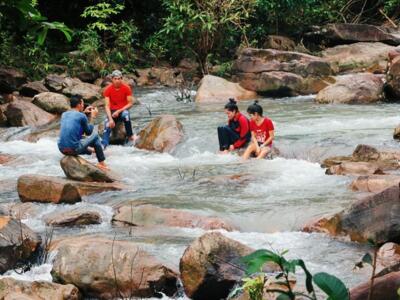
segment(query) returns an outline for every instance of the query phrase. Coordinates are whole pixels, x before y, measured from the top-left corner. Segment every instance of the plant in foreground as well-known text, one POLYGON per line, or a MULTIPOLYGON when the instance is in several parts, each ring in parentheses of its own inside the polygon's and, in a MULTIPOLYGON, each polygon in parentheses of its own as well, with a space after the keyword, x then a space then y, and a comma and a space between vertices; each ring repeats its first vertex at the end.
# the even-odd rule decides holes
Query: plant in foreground
POLYGON ((243 280, 244 284, 233 291, 230 296, 232 296, 243 290, 249 294, 251 300, 263 300, 264 286, 267 286, 265 292, 278 293, 277 300, 294 300, 298 296, 303 298, 315 300, 318 299, 315 291, 314 284, 320 288, 328 297, 327 300, 349 300, 349 291, 341 280, 334 276, 324 272, 322 272, 312 275, 306 267, 304 261, 300 259, 287 260, 284 256, 287 252, 277 253, 266 249, 262 249, 254 252, 249 255, 242 258, 242 262, 246 265, 246 274, 248 277, 243 280), (289 277, 295 274, 298 266, 305 272, 305 285, 307 292, 294 291, 289 277), (267 274, 262 271, 265 263, 274 263, 278 265, 279 271, 273 275, 267 274), (267 277, 273 280, 273 287, 265 285, 267 277))

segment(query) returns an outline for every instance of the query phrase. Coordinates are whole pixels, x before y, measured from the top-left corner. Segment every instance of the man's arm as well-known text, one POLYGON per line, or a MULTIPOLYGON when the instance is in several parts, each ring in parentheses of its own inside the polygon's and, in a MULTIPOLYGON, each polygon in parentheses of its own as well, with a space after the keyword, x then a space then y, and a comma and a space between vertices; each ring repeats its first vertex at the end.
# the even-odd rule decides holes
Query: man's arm
MULTIPOLYGON (((82 114, 83 115, 82 118, 81 122, 83 131, 86 135, 91 135, 93 131, 94 127, 94 125, 90 124, 88 118, 87 119, 86 115, 82 114)), ((90 118, 91 120, 92 122, 92 113, 90 118)))

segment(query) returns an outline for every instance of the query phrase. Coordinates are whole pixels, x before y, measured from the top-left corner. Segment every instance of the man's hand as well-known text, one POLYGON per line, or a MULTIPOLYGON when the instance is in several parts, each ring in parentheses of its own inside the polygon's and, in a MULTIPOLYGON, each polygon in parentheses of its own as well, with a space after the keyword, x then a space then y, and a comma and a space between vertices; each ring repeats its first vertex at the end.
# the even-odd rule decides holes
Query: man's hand
POLYGON ((98 109, 96 107, 92 107, 91 111, 90 109, 91 118, 96 118, 96 117, 98 114, 98 109))
POLYGON ((119 111, 121 110, 116 110, 116 111, 112 113, 112 117, 115 118, 117 118, 121 112, 119 111))

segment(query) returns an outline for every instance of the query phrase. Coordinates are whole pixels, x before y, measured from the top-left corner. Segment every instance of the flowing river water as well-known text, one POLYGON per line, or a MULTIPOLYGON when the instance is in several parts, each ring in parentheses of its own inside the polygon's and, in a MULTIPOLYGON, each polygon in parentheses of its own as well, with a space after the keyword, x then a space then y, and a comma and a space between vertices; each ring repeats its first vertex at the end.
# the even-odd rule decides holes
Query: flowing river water
MULTIPOLYGON (((311 234, 300 232, 301 225, 307 221, 321 215, 338 211, 352 203, 357 196, 347 188, 352 178, 341 176, 328 176, 319 164, 325 157, 352 153, 357 144, 363 143, 383 148, 394 148, 398 145, 392 140, 392 131, 399 121, 396 104, 360 105, 321 105, 314 103, 313 97, 296 97, 280 99, 261 98, 260 102, 266 113, 275 123, 276 142, 282 156, 269 160, 243 162, 237 155, 217 155, 218 145, 216 127, 226 122, 222 104, 207 104, 181 103, 176 101, 170 90, 162 89, 138 90, 136 95, 142 104, 130 110, 137 130, 155 116, 166 113, 175 115, 184 127, 185 139, 172 154, 151 153, 130 147, 111 146, 106 150, 107 161, 112 170, 119 174, 131 190, 93 195, 74 205, 41 204, 39 215, 22 221, 37 232, 42 233, 47 229, 40 217, 55 210, 59 211, 73 207, 93 207, 103 215, 103 224, 84 227, 57 229, 54 237, 95 233, 123 239, 132 239, 161 260, 176 268, 185 248, 205 231, 198 229, 164 228, 147 230, 136 228, 131 232, 125 228, 111 227, 112 207, 127 200, 141 200, 164 207, 181 209, 208 216, 217 216, 228 220, 242 230, 231 232, 222 231, 223 234, 257 249, 264 248, 279 250, 288 249, 288 258, 303 258, 312 272, 326 271, 340 277, 349 288, 368 279, 370 270, 353 271, 354 265, 369 248, 344 240, 333 239, 323 234, 311 234), (248 180, 215 180, 220 175, 246 174, 248 180)), ((0 166, 0 182, 7 182, 1 185, 0 204, 19 201, 15 186, 17 178, 24 174, 36 174, 64 176, 58 162, 62 157, 56 146, 56 137, 44 137, 34 144, 18 139, 27 129, 8 128, 0 130, 0 152, 18 156, 17 165, 0 166)), ((13 277, 31 280, 51 280, 49 264, 37 266, 25 274, 7 273, 13 277)), ((244 112, 249 102, 240 102, 240 108, 244 112)))

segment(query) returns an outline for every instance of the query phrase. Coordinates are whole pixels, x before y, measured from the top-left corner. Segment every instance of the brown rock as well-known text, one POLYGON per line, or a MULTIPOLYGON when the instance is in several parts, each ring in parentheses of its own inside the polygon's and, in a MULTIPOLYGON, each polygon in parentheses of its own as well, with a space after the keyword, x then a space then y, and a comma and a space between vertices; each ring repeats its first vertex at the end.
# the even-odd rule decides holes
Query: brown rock
POLYGON ((177 144, 181 141, 184 135, 183 131, 183 127, 181 123, 177 120, 175 116, 171 115, 163 115, 158 117, 157 117, 149 124, 143 129, 139 133, 140 140, 134 145, 140 149, 153 150, 159 152, 172 152, 175 148, 177 144))
POLYGON ((7 215, 12 217, 16 219, 26 219, 30 217, 31 218, 39 214, 39 206, 35 203, 23 203, 17 202, 19 203, 4 203, 0 205, 0 214, 7 215))
POLYGON ((294 51, 296 47, 296 43, 288 37, 276 35, 269 35, 264 43, 263 48, 266 49, 272 49, 284 51, 294 51))
POLYGON ((320 58, 306 54, 268 49, 263 49, 245 48, 240 52, 238 57, 233 66, 233 70, 236 74, 235 78, 239 81, 240 85, 248 90, 284 96, 285 95, 294 95, 315 93, 320 90, 311 90, 324 88, 330 80, 329 76, 333 73, 329 63, 320 58))
POLYGON ((48 113, 35 105, 31 103, 19 100, 16 100, 9 104, 8 105, 5 114, 7 118, 8 124, 12 126, 31 126, 35 127, 44 125, 49 123, 55 120, 55 116, 48 113))
POLYGON ((335 83, 326 87, 319 92, 316 97, 316 101, 319 103, 335 103, 358 104, 363 104, 374 103, 383 100, 383 92, 384 82, 380 77, 369 73, 365 73, 363 74, 352 74, 337 76, 335 83))
MULTIPOLYGON (((110 139, 110 144, 113 145, 123 145, 126 141, 127 138, 125 126, 123 122, 117 122, 111 132, 110 139)), ((103 137, 104 131, 104 123, 103 121, 100 125, 99 123, 98 131, 101 137, 103 137)))
POLYGON ((230 82, 222 78, 216 76, 210 75, 205 75, 201 81, 195 97, 195 102, 226 102, 230 98, 234 98, 238 100, 253 99, 257 97, 257 95, 255 92, 246 90, 237 83, 230 82))
POLYGON ((115 241, 105 238, 85 236, 66 239, 56 244, 56 248, 57 254, 54 261, 52 272, 53 280, 57 282, 70 283, 78 287, 85 297, 92 297, 102 299, 110 299, 116 297, 126 298, 127 297, 153 297, 158 296, 161 292, 171 297, 176 291, 177 274, 167 267, 157 261, 157 259, 139 248, 135 243, 128 241, 115 241), (117 285, 118 291, 115 290, 117 285))
POLYGON ((353 191, 366 192, 378 192, 390 187, 394 185, 400 185, 400 175, 370 175, 368 176, 361 176, 356 179, 352 182, 350 186, 353 191))
POLYGON ((85 102, 90 103, 94 102, 97 100, 101 99, 101 88, 96 85, 88 83, 81 82, 79 83, 75 83, 72 85, 65 87, 61 92, 69 97, 73 95, 78 95, 82 96, 82 97, 85 102))
POLYGON ((400 33, 387 27, 370 25, 368 24, 338 23, 340 24, 329 24, 325 25, 317 31, 310 35, 316 35, 323 36, 324 39, 327 39, 334 43, 342 44, 358 42, 380 42, 385 43, 391 45, 400 45, 400 33))
POLYGON ((370 298, 368 295, 370 288, 370 281, 366 282, 355 287, 350 290, 350 300, 363 300, 367 299, 374 300, 398 300, 398 296, 397 291, 400 285, 400 272, 394 272, 378 278, 374 279, 373 292, 370 298))
POLYGON ((12 92, 17 90, 20 86, 26 82, 26 75, 18 70, 17 69, 0 67, 0 94, 11 94, 12 92))
POLYGON ((317 218, 317 219, 311 221, 305 225, 303 226, 302 231, 307 232, 316 232, 325 233, 333 236, 337 236, 341 234, 342 233, 341 222, 341 217, 338 213, 333 215, 329 215, 317 218))
POLYGON ((380 266, 381 267, 386 268, 397 265, 400 263, 400 247, 398 244, 390 242, 391 243, 386 243, 380 247, 378 252, 377 255, 377 262, 380 266))
POLYGON ((380 174, 384 174, 380 167, 377 163, 367 162, 343 162, 342 164, 336 165, 331 166, 330 168, 326 170, 326 174, 331 175, 365 175, 380 174))
POLYGON ((65 86, 64 82, 66 78, 66 76, 64 75, 50 74, 48 75, 47 75, 44 81, 45 86, 51 91, 54 92, 61 92, 62 90, 65 86))
POLYGON ((226 298, 234 285, 239 282, 244 275, 243 264, 240 260, 240 258, 253 252, 252 249, 234 240, 224 237, 221 233, 215 232, 205 234, 198 238, 190 245, 186 249, 180 261, 180 269, 182 282, 187 296, 195 300, 200 299, 217 300, 226 298), (243 268, 233 267, 238 266, 243 268))
POLYGON ((324 168, 330 168, 330 167, 335 165, 339 165, 344 162, 352 161, 352 156, 337 156, 335 157, 331 157, 327 158, 322 162, 321 167, 324 168))
POLYGON ((63 227, 76 226, 96 224, 100 224, 102 221, 100 214, 96 211, 88 209, 77 208, 61 212, 57 212, 49 214, 43 216, 46 225, 50 226, 63 227))
POLYGON ((350 72, 354 73, 365 72, 378 73, 382 74, 386 72, 388 53, 394 49, 394 47, 386 45, 382 43, 365 43, 362 42, 348 45, 342 45, 327 49, 322 52, 322 57, 330 63, 335 71, 339 73, 350 72))
POLYGON ((5 114, 5 112, 7 108, 8 104, 2 104, 4 105, 0 105, 0 127, 4 127, 8 126, 7 118, 5 114))
POLYGON ((387 80, 386 92, 386 96, 391 100, 397 101, 400 95, 400 56, 397 56, 390 62, 389 67, 386 78, 387 80))
POLYGON ((35 95, 32 103, 44 110, 50 113, 59 114, 61 114, 71 108, 70 106, 69 99, 65 96, 61 94, 50 92, 46 92, 35 95))
POLYGON ((107 173, 86 160, 79 156, 64 156, 60 162, 61 167, 67 177, 67 178, 80 181, 91 182, 114 182, 115 180, 107 173))
POLYGON ((17 188, 19 196, 22 202, 26 202, 59 203, 73 203, 80 202, 82 196, 109 191, 120 190, 124 188, 121 184, 115 183, 83 182, 75 181, 57 177, 38 175, 24 175, 18 178, 17 188))
POLYGON ((12 156, 12 155, 0 153, 0 165, 6 165, 8 164, 16 159, 16 157, 12 156))
POLYGON ((137 205, 134 203, 123 205, 117 208, 116 212, 113 217, 113 222, 124 225, 124 224, 136 226, 166 226, 177 227, 200 228, 207 230, 224 229, 231 232, 234 228, 230 224, 218 218, 201 216, 188 212, 176 209, 163 208, 148 204, 144 205, 137 205))
MULTIPOLYGON (((41 242, 40 237, 21 222, 8 216, 0 216, 0 274, 14 267, 18 264, 29 259, 38 248, 41 242)), ((1 287, 0 292, 1 294, 1 287)))
POLYGON ((19 92, 21 95, 29 97, 33 97, 38 94, 46 92, 50 91, 46 88, 46 87, 42 81, 36 81, 32 82, 29 82, 23 85, 22 86, 19 92))
POLYGON ((0 281, 0 299, 9 300, 13 299, 17 300, 23 300, 27 299, 32 300, 76 300, 81 299, 79 291, 75 286, 71 285, 63 285, 50 282, 42 281, 36 281, 32 282, 17 280, 10 278, 2 278, 0 281))
POLYGON ((380 160, 381 156, 378 150, 375 148, 371 146, 362 144, 359 144, 353 152, 352 157, 353 161, 365 161, 363 162, 375 161, 380 160))
POLYGON ((400 140, 400 125, 398 126, 394 129, 393 138, 399 140, 400 140))

